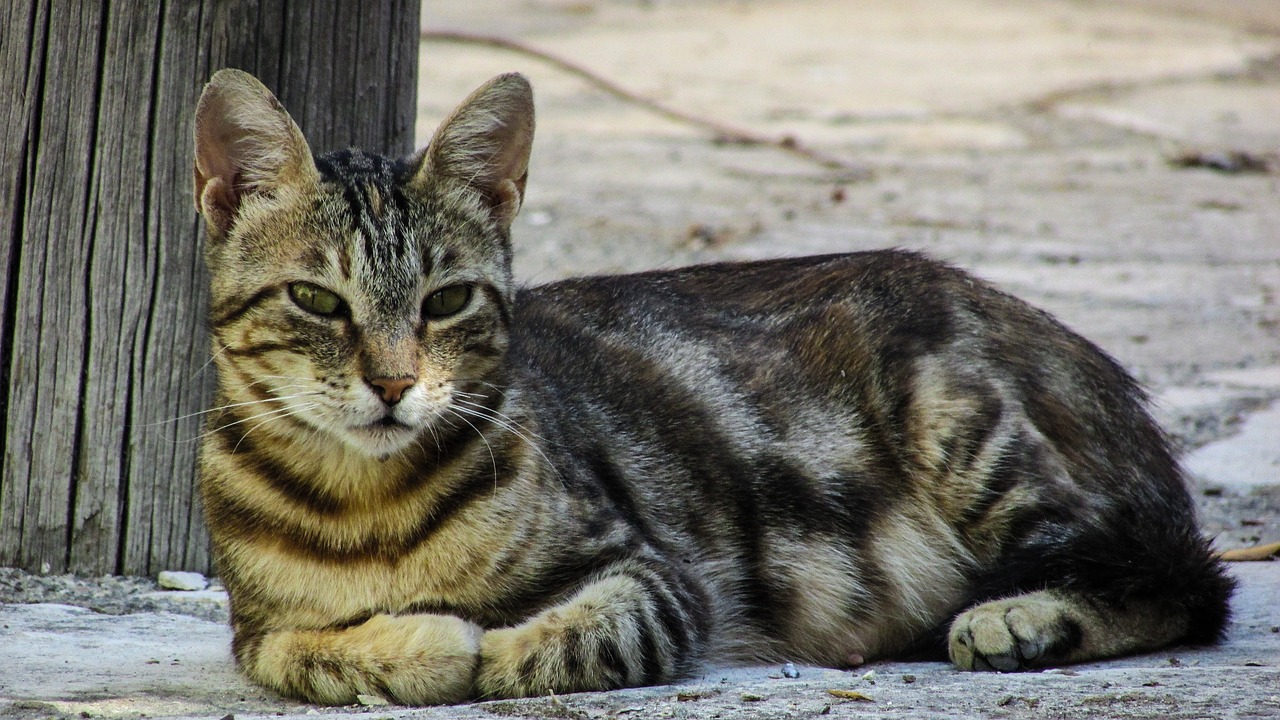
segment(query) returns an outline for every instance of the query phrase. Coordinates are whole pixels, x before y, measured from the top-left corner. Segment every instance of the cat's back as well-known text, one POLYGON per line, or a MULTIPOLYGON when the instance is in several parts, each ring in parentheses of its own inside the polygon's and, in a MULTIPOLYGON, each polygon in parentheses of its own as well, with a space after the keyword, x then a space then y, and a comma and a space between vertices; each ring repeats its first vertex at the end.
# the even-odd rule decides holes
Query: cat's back
POLYGON ((839 325, 844 337, 909 334, 924 342, 945 340, 952 333, 965 330, 951 324, 955 313, 996 293, 962 272, 913 252, 891 250, 734 263, 719 263, 630 274, 576 278, 523 290, 516 304, 513 339, 518 361, 526 359, 520 353, 537 355, 535 362, 552 360, 561 348, 580 358, 583 343, 618 348, 658 350, 655 345, 694 344, 708 346, 783 343, 799 339, 789 332, 808 326, 839 325))
MULTIPOLYGON (((795 459, 813 455, 824 445, 843 445, 865 465, 864 442, 875 445, 898 466, 942 470, 949 454, 993 440, 988 430, 998 424, 1004 434, 1030 432, 1063 447, 1089 448, 1069 462, 1132 463, 1111 439, 1122 436, 1143 447, 1163 448, 1163 438, 1144 408, 1145 396, 1130 376, 1106 353, 1044 313, 966 272, 911 251, 887 250, 741 263, 722 263, 634 274, 573 279, 523 291, 515 306, 510 349, 511 366, 544 396, 545 417, 561 435, 602 437, 622 431, 651 435, 662 452, 692 458, 759 457, 777 451, 795 459), (821 439, 830 428, 851 429, 852 437, 821 439)), ((1173 488, 1180 480, 1163 454, 1158 475, 1173 488)))

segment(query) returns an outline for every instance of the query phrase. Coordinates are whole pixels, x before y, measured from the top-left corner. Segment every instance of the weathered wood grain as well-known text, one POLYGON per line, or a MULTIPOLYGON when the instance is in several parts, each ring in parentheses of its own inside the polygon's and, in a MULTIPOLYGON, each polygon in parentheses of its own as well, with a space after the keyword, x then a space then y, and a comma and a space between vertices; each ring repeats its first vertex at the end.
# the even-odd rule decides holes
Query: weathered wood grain
POLYGON ((190 197, 192 114, 201 87, 214 70, 226 66, 248 69, 274 88, 319 149, 355 144, 405 153, 412 149, 419 1, 206 0, 190 2, 18 0, 4 9, 0 116, 8 121, 0 172, 0 410, 5 419, 0 497, 0 563, 47 571, 153 573, 170 567, 208 571, 207 537, 196 505, 194 465, 203 409, 212 387, 207 336, 203 328, 207 291, 202 262, 203 238, 190 197))

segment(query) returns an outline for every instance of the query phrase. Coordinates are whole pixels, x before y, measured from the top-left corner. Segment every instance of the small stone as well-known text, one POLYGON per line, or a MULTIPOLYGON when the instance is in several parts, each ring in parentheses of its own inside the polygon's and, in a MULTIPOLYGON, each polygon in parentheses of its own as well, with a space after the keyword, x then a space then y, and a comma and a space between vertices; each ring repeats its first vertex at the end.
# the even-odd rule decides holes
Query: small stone
POLYGON ((544 210, 536 210, 529 213, 525 218, 525 222, 529 225, 535 227, 541 227, 549 225, 554 221, 554 217, 551 212, 544 210))
POLYGON ((358 703, 363 706, 369 707, 386 706, 390 705, 390 702, 386 699, 378 695, 358 694, 357 699, 358 703))
POLYGON ((800 672, 793 663, 788 662, 783 665, 781 670, 782 674, 785 678, 795 679, 800 677, 800 672))
POLYGON ((902 677, 902 682, 906 684, 914 683, 917 679, 915 675, 909 674, 904 674, 902 677))
POLYGON ((158 576, 158 583, 161 588, 172 590, 191 591, 199 591, 208 588, 208 580, 201 573, 177 571, 161 571, 158 576))

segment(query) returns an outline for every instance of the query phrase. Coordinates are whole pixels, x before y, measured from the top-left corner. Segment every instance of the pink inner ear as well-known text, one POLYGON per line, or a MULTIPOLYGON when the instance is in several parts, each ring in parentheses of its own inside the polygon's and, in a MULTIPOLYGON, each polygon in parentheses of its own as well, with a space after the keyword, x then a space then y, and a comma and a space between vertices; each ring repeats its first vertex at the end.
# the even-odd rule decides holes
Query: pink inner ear
POLYGON ((215 176, 207 178, 200 195, 200 210, 204 215, 207 221, 219 230, 224 235, 229 232, 233 222, 238 201, 238 195, 234 187, 222 177, 215 176))

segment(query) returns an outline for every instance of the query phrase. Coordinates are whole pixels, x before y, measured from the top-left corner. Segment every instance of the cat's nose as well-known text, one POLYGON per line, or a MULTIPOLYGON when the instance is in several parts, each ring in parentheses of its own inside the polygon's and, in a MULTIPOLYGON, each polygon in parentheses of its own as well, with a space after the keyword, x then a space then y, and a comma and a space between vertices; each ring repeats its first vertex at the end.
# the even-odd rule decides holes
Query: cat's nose
POLYGON ((395 405, 401 400, 403 393, 415 383, 416 378, 410 377, 402 377, 392 378, 381 377, 377 378, 366 378, 366 382, 377 390, 384 402, 389 405, 395 405))

